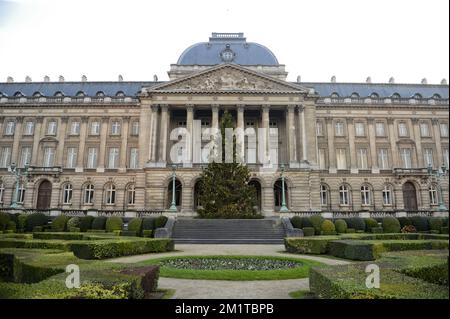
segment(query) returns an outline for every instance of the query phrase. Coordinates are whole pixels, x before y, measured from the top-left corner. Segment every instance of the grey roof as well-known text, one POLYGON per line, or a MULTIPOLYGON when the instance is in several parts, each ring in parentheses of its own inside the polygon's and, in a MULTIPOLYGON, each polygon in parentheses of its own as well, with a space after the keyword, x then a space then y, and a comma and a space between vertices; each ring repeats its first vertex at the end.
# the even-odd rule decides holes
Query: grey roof
POLYGON ((10 97, 14 96, 15 92, 20 92, 26 96, 33 96, 34 93, 39 92, 44 96, 54 96, 57 92, 61 92, 66 96, 76 96, 77 93, 81 91, 87 96, 94 96, 101 91, 107 96, 114 96, 119 92, 123 92, 127 96, 136 96, 143 86, 153 86, 159 82, 26 82, 18 83, 20 82, 15 83, 0 83, 0 92, 10 97))
POLYGON ((372 93, 376 93, 380 97, 390 97, 395 93, 399 94, 401 98, 409 98, 418 93, 424 98, 429 98, 436 94, 445 99, 449 98, 449 85, 435 85, 413 84, 408 84, 366 83, 320 83, 302 82, 301 85, 314 88, 319 95, 323 97, 331 96, 333 93, 337 93, 341 97, 350 97, 353 93, 357 93, 361 97, 369 97, 372 93))
POLYGON ((274 54, 266 47, 257 43, 247 42, 242 33, 214 33, 208 42, 203 42, 192 45, 183 52, 179 58, 177 64, 182 65, 214 65, 224 63, 221 57, 221 52, 227 49, 231 50, 234 54, 234 58, 232 62, 241 65, 260 65, 275 66, 279 65, 278 61, 274 54))
MULTIPOLYGON (((44 96, 54 96, 57 92, 61 92, 66 96, 75 96, 78 92, 82 91, 88 96, 94 96, 101 91, 107 96, 115 96, 118 92, 122 92, 127 96, 135 97, 142 87, 149 87, 163 82, 142 81, 144 82, 28 82, 0 83, 0 93, 10 97, 14 96, 16 92, 20 92, 24 95, 30 97, 35 93, 39 92, 44 96)), ((317 93, 323 97, 331 96, 332 93, 336 93, 341 97, 350 97, 352 93, 356 93, 362 98, 370 96, 373 93, 377 93, 381 97, 390 97, 396 92, 403 98, 409 98, 418 93, 424 98, 429 98, 438 93, 442 99, 449 99, 449 85, 443 85, 403 84, 388 84, 346 83, 319 83, 303 82, 299 85, 306 87, 314 88, 317 93)))

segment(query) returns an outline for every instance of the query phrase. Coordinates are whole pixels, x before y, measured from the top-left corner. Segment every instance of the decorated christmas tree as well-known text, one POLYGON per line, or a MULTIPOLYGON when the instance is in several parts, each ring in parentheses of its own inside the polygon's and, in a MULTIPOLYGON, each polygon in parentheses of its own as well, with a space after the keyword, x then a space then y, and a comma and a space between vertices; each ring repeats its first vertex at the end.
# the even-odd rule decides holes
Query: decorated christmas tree
POLYGON ((256 202, 256 191, 254 187, 248 184, 251 175, 248 167, 236 161, 236 140, 233 136, 233 159, 231 163, 225 163, 225 128, 233 128, 233 121, 232 117, 228 112, 224 112, 220 122, 220 132, 222 136, 222 162, 216 162, 214 161, 208 164, 207 168, 202 171, 201 179, 199 201, 202 208, 197 212, 201 218, 262 218, 255 208, 256 202))

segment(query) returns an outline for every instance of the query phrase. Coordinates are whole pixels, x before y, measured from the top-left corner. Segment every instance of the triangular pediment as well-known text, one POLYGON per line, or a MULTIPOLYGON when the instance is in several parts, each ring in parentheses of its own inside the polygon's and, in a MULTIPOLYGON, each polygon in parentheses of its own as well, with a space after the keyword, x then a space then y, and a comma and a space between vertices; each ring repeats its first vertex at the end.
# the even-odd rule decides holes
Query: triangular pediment
POLYGON ((308 93, 309 89, 268 76, 267 75, 232 64, 222 64, 211 68, 188 76, 151 87, 146 90, 148 92, 176 92, 180 93, 187 92, 249 92, 286 93, 308 93))

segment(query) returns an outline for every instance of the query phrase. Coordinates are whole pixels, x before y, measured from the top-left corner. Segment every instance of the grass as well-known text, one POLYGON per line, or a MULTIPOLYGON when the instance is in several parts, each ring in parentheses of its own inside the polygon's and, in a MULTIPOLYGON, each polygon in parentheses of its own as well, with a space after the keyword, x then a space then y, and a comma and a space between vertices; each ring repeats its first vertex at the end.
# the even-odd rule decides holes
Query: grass
POLYGON ((272 280, 278 280, 304 278, 308 277, 310 267, 315 266, 322 266, 323 264, 319 262, 310 260, 295 258, 264 256, 178 256, 176 257, 167 257, 147 260, 136 264, 136 266, 151 265, 161 264, 160 262, 172 259, 185 258, 199 259, 202 258, 215 258, 236 259, 241 258, 264 259, 292 261, 300 264, 298 267, 288 269, 266 270, 210 270, 178 269, 161 265, 160 272, 160 277, 178 278, 185 279, 227 280, 234 281, 272 280))
POLYGON ((289 296, 293 299, 310 299, 314 298, 314 295, 308 290, 297 290, 299 291, 294 291, 289 293, 289 296))

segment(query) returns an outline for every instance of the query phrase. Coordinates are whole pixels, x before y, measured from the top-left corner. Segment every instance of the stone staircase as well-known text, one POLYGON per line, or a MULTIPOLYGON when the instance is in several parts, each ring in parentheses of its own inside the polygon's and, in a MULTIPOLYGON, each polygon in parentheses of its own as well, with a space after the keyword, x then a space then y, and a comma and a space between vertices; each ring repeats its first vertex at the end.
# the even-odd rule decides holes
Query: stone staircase
POLYGON ((282 244, 285 236, 285 231, 280 219, 198 219, 178 218, 173 229, 172 237, 176 243, 183 243, 210 244, 214 243, 221 244, 282 244))

